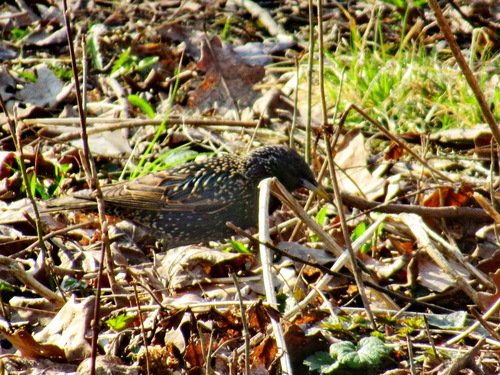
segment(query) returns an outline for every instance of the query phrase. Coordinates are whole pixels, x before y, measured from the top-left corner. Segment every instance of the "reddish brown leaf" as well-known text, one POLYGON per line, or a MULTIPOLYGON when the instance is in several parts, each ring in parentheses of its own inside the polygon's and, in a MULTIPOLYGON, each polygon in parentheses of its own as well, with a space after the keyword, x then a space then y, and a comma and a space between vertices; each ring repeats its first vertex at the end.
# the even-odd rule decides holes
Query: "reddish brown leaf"
MULTIPOLYGON (((184 354, 184 360, 192 367, 203 367, 205 363, 205 359, 203 355, 204 352, 201 346, 200 340, 189 340, 189 341, 184 354)), ((209 338, 207 338, 207 342, 209 342, 209 338)))
POLYGON ((47 344, 41 344, 34 339, 32 335, 23 328, 12 333, 5 331, 2 328, 0 331, 5 338, 17 349, 20 351, 23 356, 30 358, 47 358, 56 361, 66 361, 65 351, 55 345, 47 344))
POLYGON ((251 355, 252 363, 252 367, 262 367, 266 369, 275 361, 278 350, 275 340, 267 336, 253 351, 251 355))
POLYGON ((270 322, 270 317, 268 313, 264 307, 261 302, 258 303, 251 306, 247 309, 247 319, 249 328, 259 332, 264 333, 267 329, 270 322))
POLYGON ((429 207, 433 207, 452 206, 459 207, 465 205, 469 200, 472 194, 472 189, 468 186, 463 185, 457 192, 451 187, 443 186, 437 189, 427 196, 422 200, 422 205, 429 207))
POLYGON ((392 142, 389 147, 385 150, 384 154, 384 158, 387 160, 399 160, 404 154, 404 149, 397 144, 393 142, 392 142))

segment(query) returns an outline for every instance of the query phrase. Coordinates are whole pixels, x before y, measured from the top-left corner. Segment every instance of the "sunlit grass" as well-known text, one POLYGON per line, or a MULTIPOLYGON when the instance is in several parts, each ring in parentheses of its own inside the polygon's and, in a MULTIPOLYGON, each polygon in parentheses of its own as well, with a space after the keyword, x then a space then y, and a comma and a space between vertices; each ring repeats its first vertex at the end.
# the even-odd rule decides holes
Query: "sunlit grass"
MULTIPOLYGON (((343 89, 341 93, 340 109, 344 109, 352 102, 363 108, 372 116, 394 132, 409 132, 428 133, 447 128, 464 127, 472 127, 484 121, 476 100, 457 64, 447 49, 424 45, 417 40, 404 46, 384 43, 378 32, 373 34, 377 36, 375 41, 366 40, 358 33, 357 28, 353 26, 350 41, 341 41, 333 52, 326 52, 325 69, 327 92, 331 104, 336 102, 338 94, 338 89, 343 75, 343 89)), ((500 99, 500 92, 497 88, 499 75, 494 73, 498 68, 498 56, 493 55, 489 50, 484 49, 475 55, 473 70, 489 103, 498 103, 500 99)), ((348 119, 348 124, 359 125, 363 120, 354 111, 348 119)), ((499 116, 498 108, 495 115, 499 116)))

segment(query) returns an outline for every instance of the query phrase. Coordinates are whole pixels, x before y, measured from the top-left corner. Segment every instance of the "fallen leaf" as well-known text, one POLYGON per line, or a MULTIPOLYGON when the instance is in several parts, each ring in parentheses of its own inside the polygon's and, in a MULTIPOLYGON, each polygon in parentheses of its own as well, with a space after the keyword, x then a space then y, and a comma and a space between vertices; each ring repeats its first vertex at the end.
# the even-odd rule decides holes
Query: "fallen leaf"
POLYGON ((95 297, 89 297, 85 299, 80 303, 76 302, 76 298, 72 296, 47 326, 35 335, 35 339, 39 342, 49 345, 53 345, 62 349, 67 360, 71 362, 80 361, 90 356, 91 348, 87 336, 89 335, 90 323, 93 316, 95 297))
POLYGON ((253 65, 245 63, 241 57, 235 52, 231 46, 227 44, 223 45, 221 41, 218 37, 214 37, 209 40, 205 39, 202 43, 202 52, 201 57, 196 67, 200 71, 205 72, 205 76, 203 81, 192 94, 189 100, 189 105, 200 110, 211 109, 216 102, 219 108, 226 109, 235 109, 235 106, 241 108, 252 105, 258 95, 253 91, 252 86, 263 78, 265 72, 263 67, 259 65, 253 65))

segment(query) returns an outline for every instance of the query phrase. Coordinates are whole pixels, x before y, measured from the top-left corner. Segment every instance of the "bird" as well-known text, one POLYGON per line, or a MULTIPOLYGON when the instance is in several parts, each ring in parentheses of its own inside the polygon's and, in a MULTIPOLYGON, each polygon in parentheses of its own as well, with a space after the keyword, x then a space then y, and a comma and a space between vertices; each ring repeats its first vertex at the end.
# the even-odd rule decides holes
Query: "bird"
MULTIPOLYGON (((103 186, 102 191, 106 214, 130 221, 160 238, 167 249, 187 245, 229 238, 234 232, 227 227, 226 222, 231 222, 244 230, 257 225, 258 218, 258 185, 264 178, 275 177, 291 192, 302 187, 314 191, 320 191, 319 186, 310 167, 296 151, 285 146, 272 145, 258 148, 244 157, 231 154, 210 158, 201 162, 193 161, 179 167, 153 172, 131 180, 103 186)), ((74 193, 69 202, 64 203, 65 209, 78 208, 96 208, 95 193, 87 192, 74 193)), ((278 208, 280 202, 272 196, 269 208, 271 212, 278 208)))

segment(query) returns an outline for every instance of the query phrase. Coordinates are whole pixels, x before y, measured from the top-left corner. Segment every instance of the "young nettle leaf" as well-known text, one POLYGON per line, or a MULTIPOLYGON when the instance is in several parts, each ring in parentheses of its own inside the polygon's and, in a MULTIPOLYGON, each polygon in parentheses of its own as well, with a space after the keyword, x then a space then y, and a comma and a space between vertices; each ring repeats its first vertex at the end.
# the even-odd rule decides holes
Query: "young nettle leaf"
MULTIPOLYGON (((365 232, 367 228, 365 223, 361 222, 356 226, 351 235, 351 241, 355 241, 358 238, 365 232)), ((362 253, 366 253, 370 247, 370 243, 365 243, 360 249, 361 254, 362 253)))
POLYGON ((11 36, 14 41, 19 41, 29 34, 31 32, 29 28, 24 29, 18 28, 12 28, 10 31, 11 36))
POLYGON ((371 336, 363 338, 359 341, 358 346, 349 341, 344 341, 332 344, 329 353, 319 352, 307 358, 304 362, 311 370, 318 370, 322 374, 329 374, 334 373, 338 370, 346 371, 351 370, 373 370, 377 368, 390 353, 391 349, 385 345, 383 341, 376 337, 371 336))
POLYGON ((113 66, 111 73, 112 75, 119 71, 120 69, 124 70, 131 64, 130 59, 131 52, 131 48, 129 47, 122 52, 119 57, 114 63, 113 66))
POLYGON ((105 322, 109 327, 116 331, 121 331, 129 327, 136 318, 138 316, 135 314, 120 314, 116 316, 116 317, 108 319, 105 322))

